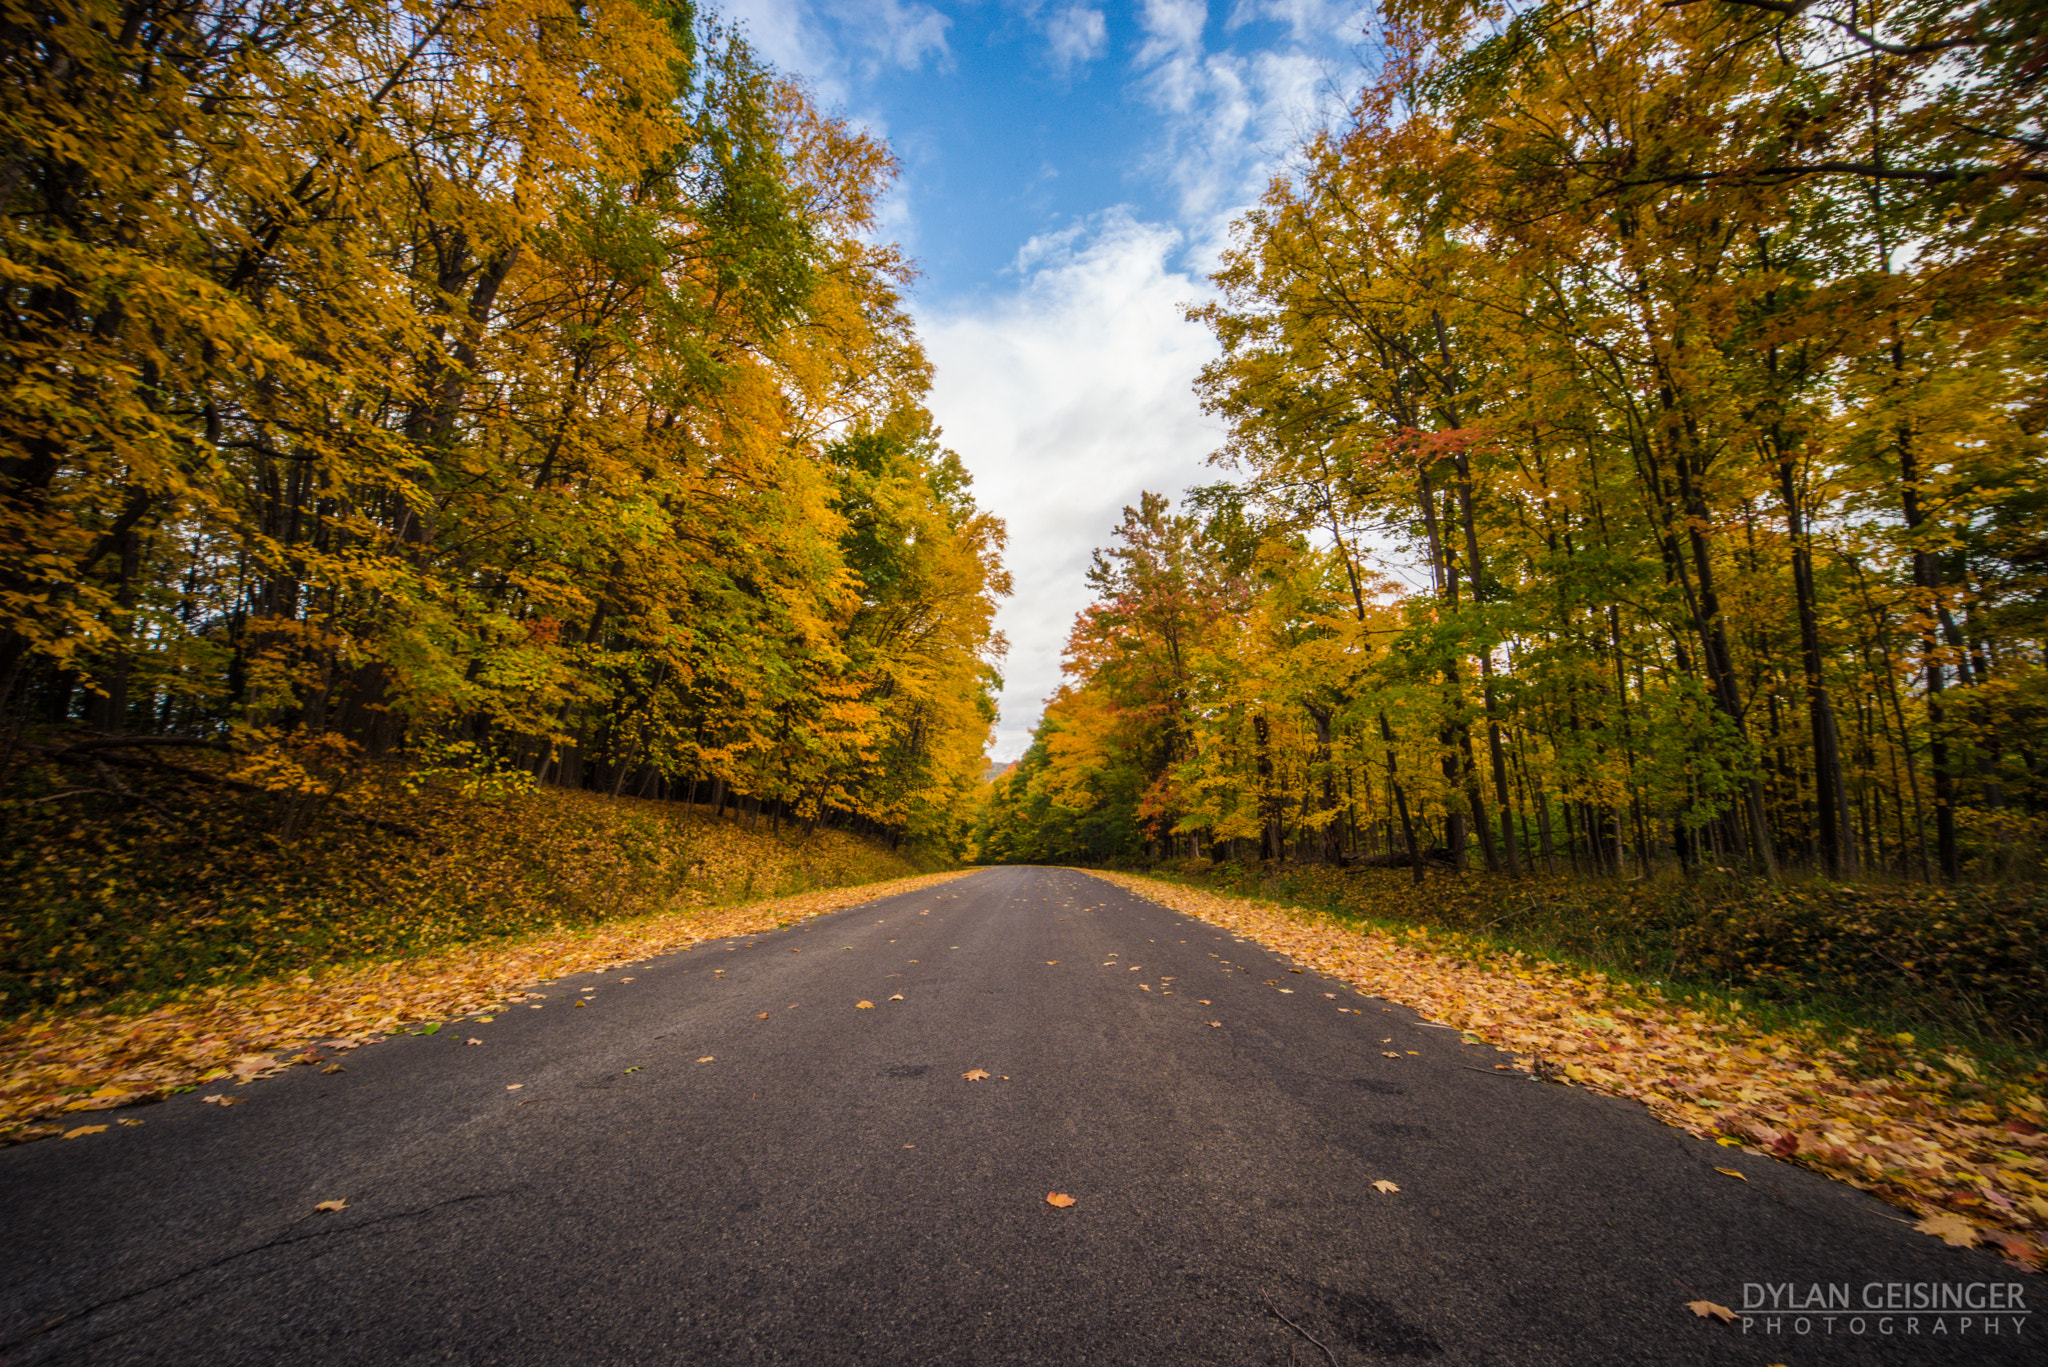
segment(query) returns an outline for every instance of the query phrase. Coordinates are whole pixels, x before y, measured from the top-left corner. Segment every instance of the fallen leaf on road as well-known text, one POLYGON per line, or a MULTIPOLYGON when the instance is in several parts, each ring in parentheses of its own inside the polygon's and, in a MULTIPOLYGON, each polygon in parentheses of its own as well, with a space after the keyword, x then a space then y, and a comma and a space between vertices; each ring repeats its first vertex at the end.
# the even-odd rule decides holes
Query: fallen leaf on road
POLYGON ((961 1074, 964 1080, 974 1081, 987 1079, 990 1075, 986 1070, 977 1068, 961 1074))
POLYGON ((1054 1192, 1047 1195, 1046 1200, 1048 1204, 1061 1208, 1071 1207, 1076 1203, 1076 1199, 1066 1194, 1054 1192))
POLYGON ((905 1000, 903 994, 895 994, 887 999, 891 1001, 901 1001, 905 1000))
POLYGON ((766 1012, 756 1014, 755 1019, 760 1020, 769 1019, 770 1013, 766 1012))
POLYGON ((1988 1085, 1983 1061, 1918 1047, 1913 1040, 1819 1029, 1766 1029, 1743 1017, 1740 1004, 1667 993, 1662 985, 1618 982, 1600 973, 1439 930, 1363 931, 1308 912, 1117 874, 1093 875, 1275 950, 1372 998, 1416 1008, 1428 1019, 1524 1056, 1515 1067, 1545 1081, 1565 1081, 1640 1102, 1663 1121, 1730 1148, 1772 1154, 1873 1193, 1909 1211, 1908 1222, 1945 1212, 1971 1224, 1981 1242, 1998 1230, 2041 1246, 2048 1223, 2048 1149, 2034 1133, 2048 1127, 2038 1085, 2010 1076, 1988 1085))
MULTIPOLYGON (((733 907, 692 906, 670 913, 608 921, 600 926, 521 935, 509 941, 455 945, 420 957, 335 968, 317 976, 265 981, 153 1004, 130 999, 60 1015, 0 1021, 0 1144, 59 1135, 77 1121, 65 1112, 92 1089, 118 1083, 125 1100, 140 1101, 197 1083, 203 1085, 274 1073, 317 1043, 322 1054, 361 1047, 402 1034, 426 1035, 482 1012, 499 1017, 526 987, 609 966, 615 969, 667 953, 834 912, 896 892, 965 876, 960 870, 881 885, 850 886, 733 907), (254 1056, 259 1067, 247 1069, 241 1060, 254 1056)), ((529 1004, 545 994, 525 992, 529 1004)))
POLYGON ((1987 1232, 1987 1240, 2001 1250, 2008 1261, 2024 1270, 2033 1271, 2039 1270, 2041 1259, 2041 1250, 2026 1236, 2009 1232, 1995 1230, 1987 1232))
POLYGON ((1372 1186, 1374 1190, 1384 1193, 1398 1193, 1400 1189, 1396 1184, 1388 1180, 1382 1179, 1373 1181, 1372 1186))
POLYGON ((1747 1181, 1746 1175, 1735 1169, 1717 1166, 1714 1171, 1741 1180, 1747 1181))
POLYGON ((508 1084, 505 1090, 517 1090, 522 1089, 524 1084, 508 1084))
POLYGON ((1921 1220, 1914 1227, 1916 1231, 1936 1236, 1952 1247, 1973 1247, 1979 1241, 1975 1227, 1965 1218, 1952 1214, 1941 1214, 1921 1220))
POLYGON ((1686 1304, 1698 1318, 1717 1318, 1725 1322, 1734 1322, 1736 1313, 1727 1307, 1705 1300, 1695 1300, 1686 1304))
POLYGON ((574 1002, 574 1006, 580 1008, 588 1006, 588 1002, 584 1000, 579 999, 574 1002))
POLYGON ((697 1059, 696 1061, 701 1064, 715 1061, 714 1056, 705 1056, 697 1059))
POLYGON ((1151 989, 1149 984, 1139 984, 1140 990, 1149 992, 1151 989))
POLYGON ((476 1018, 477 1023, 491 1023, 495 1020, 495 1016, 481 1016, 476 1018))
POLYGON ((334 1064, 320 1070, 324 1074, 337 1074, 347 1071, 342 1065, 334 1064))
POLYGON ((1400 1053, 1393 1051, 1382 1051, 1383 1057, 1398 1059, 1402 1056, 1400 1053))
POLYGON ((1210 1027, 1220 1027, 1222 1023, 1219 1021, 1211 1021, 1207 1023, 1210 1027))
POLYGON ((62 1137, 66 1139, 73 1139, 106 1131, 109 1127, 105 1125, 89 1125, 75 1128, 65 1133, 62 1137))
POLYGON ((139 1126, 147 1123, 142 1120, 123 1118, 119 1118, 116 1123, 123 1126, 139 1126))
POLYGON ((1056 966, 1060 961, 1045 961, 1048 966, 1056 966))
POLYGON ((315 1207, 316 1211, 336 1212, 345 1209, 347 1204, 345 1199, 318 1202, 315 1207))
POLYGON ((484 1044, 482 1040, 474 1037, 470 1037, 465 1040, 465 1045, 475 1046, 484 1044))
POLYGON ((220 1094, 211 1094, 201 1099, 206 1104, 213 1104, 225 1107, 242 1104, 245 1099, 230 1097, 220 1094))
POLYGON ((1278 990, 1283 994, 1293 994, 1293 989, 1282 988, 1278 990))
POLYGON ((867 1000, 862 1000, 856 1003, 856 1009, 874 1009, 874 1003, 867 1000))

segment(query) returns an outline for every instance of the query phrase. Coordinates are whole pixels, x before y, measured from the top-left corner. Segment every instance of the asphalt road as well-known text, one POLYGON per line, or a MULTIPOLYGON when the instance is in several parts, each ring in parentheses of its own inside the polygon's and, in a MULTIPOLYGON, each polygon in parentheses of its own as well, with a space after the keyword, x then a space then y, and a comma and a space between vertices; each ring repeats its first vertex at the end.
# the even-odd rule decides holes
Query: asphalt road
POLYGON ((118 1115, 147 1123, 0 1151, 0 1363, 949 1364, 1747 1364, 2040 1362, 2048 1325, 1993 1315, 1862 1312, 1870 1283, 2014 1284, 2031 1311, 2048 1290, 1986 1254, 1946 1248, 1873 1199, 1813 1175, 1686 1137, 1626 1102, 1495 1073, 1500 1056, 1197 922, 1074 871, 1004 868, 762 935, 535 988, 546 998, 344 1055, 345 1073, 301 1068, 233 1090, 246 1104, 222 1109, 193 1094, 118 1115), (1727 1324, 1693 1317, 1688 1300, 1744 1306, 1744 1284, 1847 1286, 1852 1310, 1727 1324))

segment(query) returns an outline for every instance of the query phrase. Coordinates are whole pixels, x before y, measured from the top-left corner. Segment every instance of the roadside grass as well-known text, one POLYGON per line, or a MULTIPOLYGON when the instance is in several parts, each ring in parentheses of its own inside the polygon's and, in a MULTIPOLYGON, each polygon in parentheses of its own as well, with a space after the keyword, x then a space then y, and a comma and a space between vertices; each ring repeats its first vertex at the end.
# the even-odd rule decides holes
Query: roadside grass
POLYGON ((63 1132, 64 1117, 152 1100, 206 1081, 244 1082, 298 1062, 332 1064, 334 1054, 414 1026, 472 1014, 562 974, 603 970, 721 937, 755 933, 952 877, 932 861, 839 831, 773 831, 664 803, 393 770, 370 774, 294 839, 280 836, 279 797, 222 784, 222 765, 181 757, 178 768, 145 769, 83 794, 47 766, 16 769, 0 802, 0 1144, 63 1132))
MULTIPOLYGON (((0 1024, 0 1144, 61 1135, 84 1138, 108 1129, 93 1113, 155 1100, 205 1084, 240 1085, 298 1064, 338 1071, 347 1052, 398 1033, 436 1034, 442 1022, 469 1017, 458 1038, 489 1035, 487 1027, 505 1008, 590 1010, 589 1004, 536 991, 565 975, 628 969, 640 961, 730 937, 758 934, 882 897, 929 889, 964 874, 956 870, 811 892, 737 905, 696 905, 454 946, 410 958, 335 966, 326 971, 193 990, 151 1008, 131 997, 113 1004, 30 1014, 0 1024)), ((122 1126, 148 1122, 123 1115, 122 1126)))
POLYGON ((322 974, 464 946, 597 926, 622 916, 718 906, 915 875, 939 866, 843 832, 751 829, 673 804, 561 790, 466 792, 460 783, 388 773, 332 805, 296 840, 279 837, 275 800, 168 773, 129 776, 130 800, 63 797, 62 775, 32 766, 13 775, 0 810, 0 1020, 95 1005, 130 1013, 212 989, 306 973, 322 974))
POLYGON ((1187 861, 1139 872, 1165 881, 1302 908, 1351 927, 1400 934, 1422 927, 1449 953, 1481 958, 1519 954, 1553 961, 1764 1029, 1805 1032, 1840 1045, 1880 1073, 1897 1067, 1898 1045, 1925 1053, 1967 1052, 1989 1076, 2038 1090, 2048 1083, 2048 900, 2030 889, 1837 886, 1811 880, 1772 885, 1736 879, 1582 880, 1538 873, 1516 881, 1482 872, 1433 872, 1418 888, 1407 869, 1285 869, 1275 872, 1187 861))
POLYGON ((1140 874, 1091 871, 1182 912, 1230 929, 1366 994, 1402 1003, 1468 1037, 1516 1052, 1518 1067, 1539 1079, 1588 1087, 1638 1101, 1667 1122, 1726 1146, 1798 1164, 1872 1192, 1922 1217, 1916 1228, 1958 1246, 1990 1244, 2019 1266, 2037 1270, 2048 1255, 2048 1073, 2031 1041, 1967 1026, 1942 1033, 1939 1013, 1912 1015, 1922 1031, 1889 1029, 1902 1021, 1859 1000, 1778 997, 1767 1004, 1725 984, 1654 978, 1625 956, 1576 954, 1540 934, 1458 930, 1389 913, 1396 896, 1366 907, 1355 897, 1259 896, 1185 870, 1140 874))

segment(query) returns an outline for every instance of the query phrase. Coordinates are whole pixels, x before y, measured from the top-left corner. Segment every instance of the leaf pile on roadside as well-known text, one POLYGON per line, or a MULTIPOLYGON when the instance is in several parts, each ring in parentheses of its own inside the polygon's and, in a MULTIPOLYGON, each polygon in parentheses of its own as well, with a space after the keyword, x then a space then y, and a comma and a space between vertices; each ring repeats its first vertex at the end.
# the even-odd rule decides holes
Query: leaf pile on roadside
POLYGON ((289 1068, 311 1044, 335 1053, 376 1042, 419 1022, 438 1022, 479 1013, 543 980, 626 965, 714 940, 762 932, 883 897, 934 886, 965 874, 950 872, 807 893, 734 907, 699 908, 611 921, 587 931, 560 930, 489 944, 448 950, 401 962, 378 963, 239 987, 212 987, 137 1015, 100 1007, 20 1018, 0 1026, 0 1144, 58 1134, 57 1117, 161 1098, 178 1088, 214 1081, 248 1081, 289 1068))
POLYGON ((1420 926, 1404 934, 1356 930, 1319 915, 1263 901, 1229 897, 1126 874, 1095 872, 1094 876, 1260 943, 1306 968, 1522 1055, 1521 1064, 1539 1076, 1638 1101, 1666 1122, 1699 1136, 1798 1164, 1872 1193, 1917 1215, 1955 1218, 2022 1266, 2041 1264, 2048 1237, 2048 1106, 2034 1089, 1991 1089, 1966 1055, 1916 1050, 1910 1038, 1853 1033, 1854 1058, 1835 1040, 1756 1027, 1736 1013, 1720 1013, 1521 953, 1483 955, 1469 940, 1448 946, 1420 926))

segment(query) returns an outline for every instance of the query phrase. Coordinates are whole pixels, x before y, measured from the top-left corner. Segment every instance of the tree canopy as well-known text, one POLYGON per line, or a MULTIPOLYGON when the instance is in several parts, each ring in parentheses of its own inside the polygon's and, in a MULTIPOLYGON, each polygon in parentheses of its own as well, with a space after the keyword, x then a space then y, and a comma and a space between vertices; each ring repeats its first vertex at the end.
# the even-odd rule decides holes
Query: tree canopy
POLYGON ((912 267, 877 235, 876 206, 896 169, 886 145, 819 111, 801 84, 767 69, 739 36, 679 0, 313 0, 34 0, 5 9, 0 307, 0 707, 22 724, 208 738, 236 752, 235 781, 318 802, 365 762, 393 752, 603 791, 747 797, 804 820, 835 812, 902 835, 945 827, 972 782, 993 713, 1003 525, 979 507, 923 405, 930 371, 900 297, 912 267))
POLYGON ((1099 600, 1077 622, 1067 681, 1025 762, 998 787, 981 838, 994 855, 1054 859, 1148 852, 1428 863, 1640 873, 1658 860, 1771 875, 1787 864, 1942 880, 2033 867, 2041 848, 2048 397, 2043 322, 2043 25, 2037 7, 1617 0, 1515 7, 1417 0, 1387 7, 1382 64, 1343 126, 1311 139, 1238 230, 1201 317, 1222 345, 1200 388, 1230 434, 1216 460, 1237 477, 1174 512, 1153 496, 1128 515, 1104 564, 1133 565, 1172 541, 1171 573, 1098 576, 1099 600))

